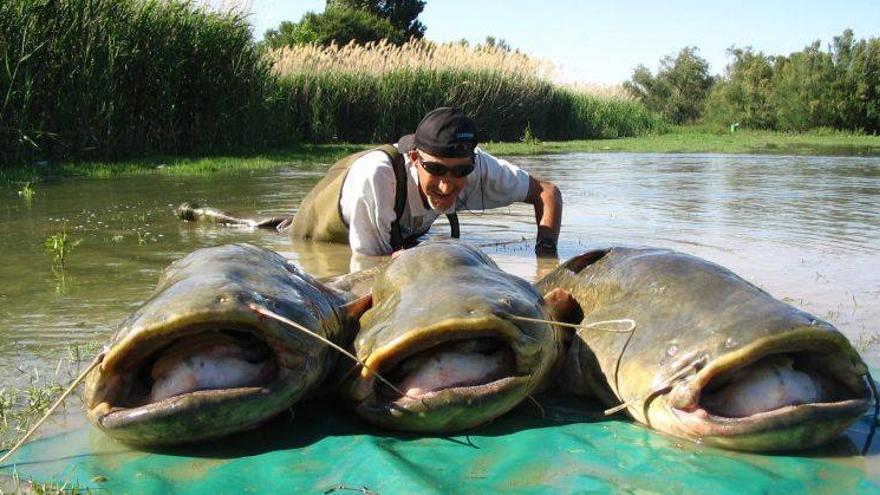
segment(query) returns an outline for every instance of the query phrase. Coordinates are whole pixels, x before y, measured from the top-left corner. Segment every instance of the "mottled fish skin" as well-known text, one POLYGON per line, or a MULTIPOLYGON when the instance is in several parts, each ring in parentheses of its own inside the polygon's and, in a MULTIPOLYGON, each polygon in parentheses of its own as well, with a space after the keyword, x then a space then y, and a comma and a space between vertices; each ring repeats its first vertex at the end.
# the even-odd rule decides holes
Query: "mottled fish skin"
POLYGON ((567 290, 579 304, 578 310, 560 318, 583 324, 630 318, 636 323, 632 333, 618 333, 588 329, 579 330, 568 351, 558 380, 562 389, 572 393, 597 396, 610 407, 626 402, 626 412, 637 422, 675 436, 735 450, 770 451, 801 449, 817 445, 836 437, 865 413, 871 402, 866 380, 867 368, 849 341, 830 324, 780 301, 726 269, 690 255, 662 249, 615 247, 587 252, 570 260, 535 284, 543 294, 555 289, 567 290))
POLYGON ((357 325, 340 309, 349 298, 341 293, 327 288, 277 254, 251 245, 237 244, 197 250, 167 268, 150 298, 121 324, 101 365, 86 378, 86 403, 88 419, 110 436, 133 445, 148 446, 183 444, 214 438, 257 426, 307 396, 317 393, 337 362, 338 353, 312 337, 255 313, 249 306, 253 304, 268 309, 302 325, 332 341, 345 345, 349 342, 357 325), (203 368, 195 361, 209 359, 213 355, 237 360, 247 375, 236 379, 205 375, 188 387, 164 383, 159 386, 152 380, 188 372, 218 373, 219 361, 203 368), (149 402, 153 385, 158 396, 172 395, 156 402, 149 402), (249 362, 260 364, 258 371, 243 365, 249 362), (223 380, 231 381, 230 388, 221 388, 223 380), (213 388, 192 391, 207 383, 213 388), (250 384, 240 387, 242 380, 250 384))
POLYGON ((463 430, 490 421, 511 409, 548 380, 562 346, 560 332, 549 323, 525 323, 509 319, 504 315, 513 314, 546 320, 550 318, 542 298, 529 283, 499 269, 492 260, 475 248, 463 242, 449 240, 428 243, 403 251, 377 273, 372 286, 373 307, 360 318, 360 330, 353 344, 356 355, 369 367, 350 370, 347 381, 341 389, 358 414, 372 423, 390 429, 426 432, 446 432, 463 430), (377 372, 406 388, 404 396, 392 394, 372 373, 377 372))

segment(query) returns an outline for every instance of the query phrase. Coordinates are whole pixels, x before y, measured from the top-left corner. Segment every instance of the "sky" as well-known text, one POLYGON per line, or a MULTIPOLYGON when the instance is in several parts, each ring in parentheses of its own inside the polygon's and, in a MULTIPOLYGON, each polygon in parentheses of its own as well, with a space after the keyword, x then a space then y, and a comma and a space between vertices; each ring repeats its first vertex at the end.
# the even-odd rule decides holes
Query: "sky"
MULTIPOLYGON (((711 74, 721 74, 731 60, 727 54, 728 48, 750 46, 769 55, 784 55, 801 50, 815 40, 821 40, 823 49, 847 28, 853 29, 856 40, 880 36, 880 0, 797 1, 751 0, 653 1, 629 0, 624 2, 557 0, 428 0, 419 20, 427 26, 426 38, 438 42, 467 40, 473 44, 481 42, 488 36, 503 39, 511 46, 536 57, 551 61, 557 67, 559 79, 564 81, 611 85, 630 79, 635 68, 641 63, 655 73, 663 56, 676 54, 685 46, 697 46, 700 56, 709 62, 711 74)), ((285 20, 297 22, 306 11, 323 12, 326 0, 248 0, 256 38, 261 39, 264 32, 285 20)))

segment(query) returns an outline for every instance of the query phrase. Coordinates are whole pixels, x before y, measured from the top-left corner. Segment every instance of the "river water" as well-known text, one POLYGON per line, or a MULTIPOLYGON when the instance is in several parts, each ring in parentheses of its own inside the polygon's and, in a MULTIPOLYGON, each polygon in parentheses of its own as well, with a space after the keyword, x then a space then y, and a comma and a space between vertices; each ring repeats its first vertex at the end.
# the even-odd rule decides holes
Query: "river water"
MULTIPOLYGON (((511 159, 516 163, 560 186, 565 202, 559 254, 562 260, 592 248, 614 245, 646 245, 673 248, 719 263, 783 300, 835 324, 859 349, 875 370, 880 364, 880 268, 880 158, 728 155, 616 154, 572 154, 511 159)), ((285 236, 269 232, 182 222, 173 215, 175 205, 189 200, 241 213, 266 215, 289 214, 320 176, 320 171, 284 168, 273 171, 202 177, 152 176, 39 183, 31 200, 11 190, 0 191, 0 321, 0 386, 23 387, 65 374, 65 363, 78 345, 88 353, 149 295, 165 265, 195 249, 233 242, 248 242, 281 252, 318 277, 348 272, 351 255, 346 248, 292 244, 285 236), (67 256, 64 271, 55 267, 45 247, 46 239, 63 231, 71 242, 79 242, 67 256)), ((503 268, 531 281, 559 261, 534 259, 534 217, 528 204, 487 212, 461 212, 462 238, 483 247, 503 268)), ((438 222, 431 235, 445 235, 449 230, 438 222)), ((874 477, 880 469, 876 460, 866 465, 874 477)))

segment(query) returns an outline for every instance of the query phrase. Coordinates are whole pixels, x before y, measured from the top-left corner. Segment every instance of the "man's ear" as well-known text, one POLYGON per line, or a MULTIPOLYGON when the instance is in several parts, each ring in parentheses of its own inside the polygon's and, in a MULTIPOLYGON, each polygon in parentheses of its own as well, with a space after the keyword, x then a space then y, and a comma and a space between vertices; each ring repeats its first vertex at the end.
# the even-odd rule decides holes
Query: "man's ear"
POLYGON ((556 321, 565 322, 572 322, 572 320, 577 319, 580 313, 582 317, 580 306, 571 294, 563 288, 555 288, 544 296, 544 301, 547 307, 549 315, 556 321))
POLYGON ((372 307, 372 294, 369 293, 342 306, 342 313, 354 320, 358 320, 366 311, 372 307))

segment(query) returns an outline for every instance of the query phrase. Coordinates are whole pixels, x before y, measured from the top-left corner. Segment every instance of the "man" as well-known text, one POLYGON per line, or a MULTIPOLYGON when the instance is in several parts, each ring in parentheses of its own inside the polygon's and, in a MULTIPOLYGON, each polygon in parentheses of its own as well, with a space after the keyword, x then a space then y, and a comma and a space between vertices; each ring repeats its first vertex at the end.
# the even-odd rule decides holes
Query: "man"
POLYGON ((495 158, 479 148, 475 125, 460 109, 441 107, 428 113, 419 124, 414 134, 404 136, 396 146, 387 145, 345 158, 336 163, 304 199, 293 220, 291 234, 292 238, 329 242, 348 243, 356 255, 386 255, 415 244, 417 238, 426 233, 436 218, 443 213, 449 216, 454 238, 458 235, 456 209, 481 210, 505 206, 519 201, 534 205, 537 227, 536 252, 540 255, 555 255, 562 214, 562 196, 554 184, 535 178, 509 162, 495 158))

